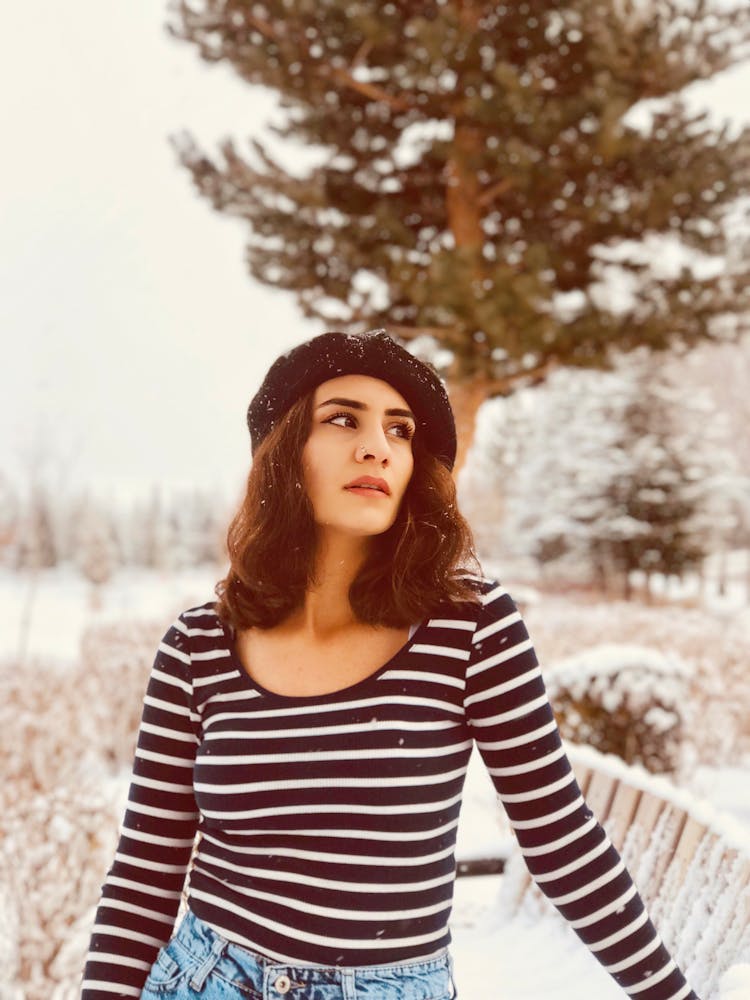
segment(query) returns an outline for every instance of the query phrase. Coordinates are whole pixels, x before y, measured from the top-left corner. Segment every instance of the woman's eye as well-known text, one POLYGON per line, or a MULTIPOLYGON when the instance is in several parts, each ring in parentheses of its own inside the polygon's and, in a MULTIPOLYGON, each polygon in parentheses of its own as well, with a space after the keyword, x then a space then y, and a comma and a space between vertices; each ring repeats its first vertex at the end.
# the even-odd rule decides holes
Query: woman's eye
MULTIPOLYGON (((338 426, 356 428, 358 425, 357 419, 353 414, 345 412, 339 412, 326 417, 322 423, 338 426)), ((390 425, 386 428, 387 434, 407 440, 411 440, 414 434, 415 430, 414 426, 408 421, 402 421, 390 425)))
POLYGON ((329 417, 323 422, 333 424, 339 426, 356 426, 356 420, 350 413, 336 413, 329 417))
POLYGON ((414 434, 414 427, 409 422, 401 422, 403 423, 398 423, 391 426, 391 430, 394 432, 395 436, 401 437, 410 441, 414 434))

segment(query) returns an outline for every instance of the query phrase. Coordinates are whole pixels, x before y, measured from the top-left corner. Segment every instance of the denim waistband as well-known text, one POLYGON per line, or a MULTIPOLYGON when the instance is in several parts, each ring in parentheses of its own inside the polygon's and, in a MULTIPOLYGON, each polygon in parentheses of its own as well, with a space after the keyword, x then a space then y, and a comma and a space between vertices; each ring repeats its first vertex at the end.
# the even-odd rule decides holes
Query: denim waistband
POLYGON ((447 947, 428 958, 390 964, 344 967, 294 964, 277 960, 252 951, 229 940, 188 909, 168 947, 182 966, 190 970, 188 980, 192 989, 200 991, 212 973, 227 984, 235 986, 244 997, 268 1000, 306 1000, 309 996, 324 1000, 370 1000, 418 1000, 453 996, 451 959, 447 947), (444 992, 435 992, 436 980, 440 981, 439 989, 444 992))

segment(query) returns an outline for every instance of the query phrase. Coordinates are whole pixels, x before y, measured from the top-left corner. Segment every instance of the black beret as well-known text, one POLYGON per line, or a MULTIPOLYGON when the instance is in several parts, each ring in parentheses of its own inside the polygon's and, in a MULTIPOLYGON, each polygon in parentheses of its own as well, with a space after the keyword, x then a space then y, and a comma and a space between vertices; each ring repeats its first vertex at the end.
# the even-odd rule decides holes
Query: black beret
POLYGON ((451 470, 455 461, 457 444, 454 417, 445 387, 433 367, 417 358, 400 345, 383 330, 374 330, 363 334, 323 333, 283 354, 273 363, 248 407, 247 418, 253 452, 298 398, 327 380, 345 375, 356 374, 371 376, 387 382, 404 397, 415 414, 418 430, 428 450, 451 470))

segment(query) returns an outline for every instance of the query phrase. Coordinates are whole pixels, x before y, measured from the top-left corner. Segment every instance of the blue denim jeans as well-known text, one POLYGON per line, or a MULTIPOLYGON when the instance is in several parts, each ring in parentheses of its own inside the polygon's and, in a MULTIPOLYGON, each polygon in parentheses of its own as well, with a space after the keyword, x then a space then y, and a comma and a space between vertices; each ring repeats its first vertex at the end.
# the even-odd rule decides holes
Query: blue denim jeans
POLYGON ((393 965, 346 967, 296 966, 278 962, 230 942, 188 910, 171 940, 161 949, 150 971, 141 995, 141 1000, 452 1000, 457 996, 452 977, 452 962, 447 950, 430 959, 393 965))

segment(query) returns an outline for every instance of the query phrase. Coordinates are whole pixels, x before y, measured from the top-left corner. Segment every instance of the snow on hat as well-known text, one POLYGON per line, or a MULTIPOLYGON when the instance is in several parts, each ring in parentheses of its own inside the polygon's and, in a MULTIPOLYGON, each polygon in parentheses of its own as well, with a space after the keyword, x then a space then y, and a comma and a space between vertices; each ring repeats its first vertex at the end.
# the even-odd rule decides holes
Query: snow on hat
POLYGON ((349 374, 367 375, 388 382, 407 400, 416 417, 417 428, 428 450, 451 470, 455 461, 457 444, 454 417, 445 387, 431 365, 420 360, 398 344, 382 328, 358 335, 330 332, 321 334, 283 354, 272 364, 260 388, 249 404, 247 418, 253 452, 298 398, 327 380, 349 374))

